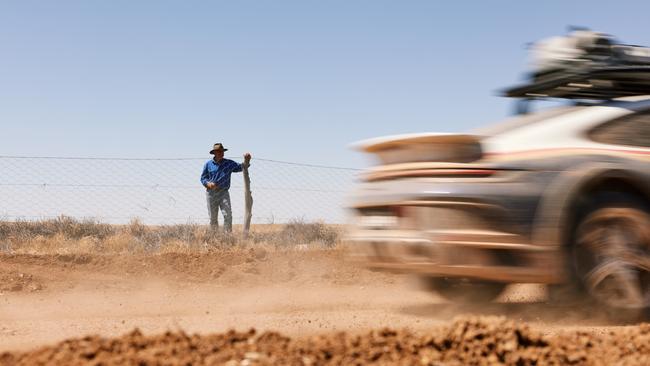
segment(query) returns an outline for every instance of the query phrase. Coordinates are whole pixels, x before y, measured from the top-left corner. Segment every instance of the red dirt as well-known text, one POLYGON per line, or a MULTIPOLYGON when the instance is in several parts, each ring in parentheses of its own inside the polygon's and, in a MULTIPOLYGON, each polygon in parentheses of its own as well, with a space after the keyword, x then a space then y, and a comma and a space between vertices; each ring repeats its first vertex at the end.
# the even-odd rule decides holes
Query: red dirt
POLYGON ((234 248, 205 254, 113 255, 0 255, 0 353, 0 364, 13 365, 50 364, 55 365, 93 364, 217 364, 240 365, 269 364, 430 364, 434 365, 499 364, 527 365, 564 364, 604 365, 650 365, 650 325, 618 326, 605 323, 598 313, 584 309, 553 308, 543 302, 543 294, 537 289, 515 288, 501 299, 502 303, 476 307, 459 307, 413 287, 408 278, 369 271, 347 262, 341 250, 274 250, 234 248), (490 317, 464 316, 449 322, 454 316, 465 313, 495 315, 490 317))
POLYGON ((112 365, 135 364, 198 365, 306 365, 339 364, 470 365, 646 365, 650 363, 650 325, 646 324, 636 327, 599 334, 577 332, 547 336, 501 317, 470 317, 455 319, 451 324, 418 334, 404 330, 381 329, 360 335, 351 335, 344 332, 311 337, 294 339, 275 332, 256 333, 255 330, 207 335, 189 335, 182 332, 169 332, 159 335, 145 336, 138 330, 117 338, 105 338, 94 336, 70 340, 24 353, 7 353, 0 355, 0 361, 7 365, 112 365))
POLYGON ((21 292, 25 291, 32 292, 39 291, 43 289, 41 281, 31 274, 13 270, 9 271, 4 270, 0 272, 0 292, 21 292))

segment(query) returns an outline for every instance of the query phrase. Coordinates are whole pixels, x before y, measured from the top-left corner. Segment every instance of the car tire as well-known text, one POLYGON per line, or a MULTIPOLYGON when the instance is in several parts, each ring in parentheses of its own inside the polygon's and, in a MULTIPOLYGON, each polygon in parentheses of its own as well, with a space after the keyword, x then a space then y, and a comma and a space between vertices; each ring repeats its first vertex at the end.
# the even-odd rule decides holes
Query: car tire
POLYGON ((422 281, 427 289, 436 292, 447 300, 457 303, 464 304, 474 304, 489 303, 498 297, 503 291, 508 284, 504 283, 463 278, 443 277, 423 277, 422 281))
POLYGON ((586 208, 575 230, 572 252, 574 271, 580 285, 597 305, 603 308, 612 320, 627 322, 633 322, 646 319, 650 308, 650 210, 642 204, 642 200, 633 196, 611 193, 597 195, 590 206, 586 208))

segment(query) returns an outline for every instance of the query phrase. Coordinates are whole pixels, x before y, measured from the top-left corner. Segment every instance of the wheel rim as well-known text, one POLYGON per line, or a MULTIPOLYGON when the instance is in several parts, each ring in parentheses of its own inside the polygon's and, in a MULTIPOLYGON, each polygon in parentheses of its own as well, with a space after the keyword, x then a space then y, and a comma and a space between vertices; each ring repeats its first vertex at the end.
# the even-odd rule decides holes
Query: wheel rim
POLYGON ((599 210, 588 216, 578 229, 576 253, 575 259, 577 271, 590 294, 598 301, 614 308, 640 309, 650 307, 650 216, 642 211, 630 208, 609 208, 599 210))

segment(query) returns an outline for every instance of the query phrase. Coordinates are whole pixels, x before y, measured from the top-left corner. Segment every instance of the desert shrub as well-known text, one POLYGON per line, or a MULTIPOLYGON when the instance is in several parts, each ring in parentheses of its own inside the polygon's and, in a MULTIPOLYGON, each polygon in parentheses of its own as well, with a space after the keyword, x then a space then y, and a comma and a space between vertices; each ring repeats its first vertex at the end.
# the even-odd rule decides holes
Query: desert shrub
POLYGON ((86 237, 93 237, 102 239, 115 233, 115 229, 113 225, 100 223, 96 220, 88 219, 80 221, 67 216, 60 216, 54 219, 39 221, 28 221, 0 222, 0 239, 17 238, 26 240, 37 236, 50 237, 58 235, 73 239, 80 239, 86 237))
POLYGON ((239 243, 239 236, 237 235, 223 233, 222 231, 215 230, 206 225, 190 224, 160 225, 162 226, 148 226, 143 224, 138 220, 134 220, 127 225, 124 229, 141 250, 155 252, 164 247, 172 246, 177 248, 183 245, 189 250, 194 249, 206 249, 233 245, 239 243))
POLYGON ((278 235, 278 239, 282 242, 278 244, 292 245, 301 244, 321 244, 327 246, 332 246, 337 242, 339 234, 335 229, 321 222, 308 223, 301 220, 293 220, 285 225, 278 235))

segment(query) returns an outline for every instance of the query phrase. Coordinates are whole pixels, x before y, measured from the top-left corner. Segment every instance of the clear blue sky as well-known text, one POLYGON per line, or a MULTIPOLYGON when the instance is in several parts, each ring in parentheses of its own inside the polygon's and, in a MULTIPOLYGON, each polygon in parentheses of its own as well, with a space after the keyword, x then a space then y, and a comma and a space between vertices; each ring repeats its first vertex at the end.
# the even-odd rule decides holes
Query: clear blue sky
POLYGON ((331 1, 27 1, 1 1, 0 7, 0 155, 108 156, 113 157, 206 157, 212 142, 224 142, 235 156, 247 150, 262 158, 360 168, 366 160, 348 148, 348 144, 361 139, 389 134, 428 131, 463 131, 504 117, 512 111, 509 101, 495 96, 495 91, 518 81, 525 65, 525 43, 565 32, 567 25, 586 26, 615 35, 624 42, 650 45, 649 1, 355 1, 351 0, 331 1))

